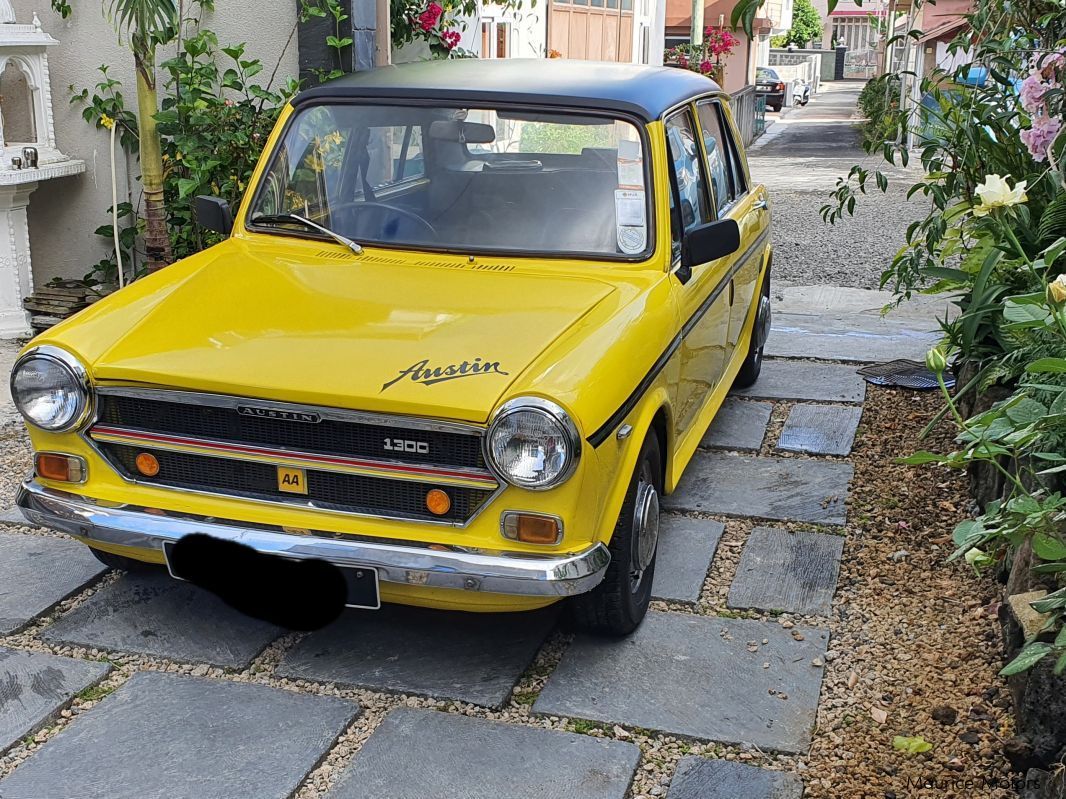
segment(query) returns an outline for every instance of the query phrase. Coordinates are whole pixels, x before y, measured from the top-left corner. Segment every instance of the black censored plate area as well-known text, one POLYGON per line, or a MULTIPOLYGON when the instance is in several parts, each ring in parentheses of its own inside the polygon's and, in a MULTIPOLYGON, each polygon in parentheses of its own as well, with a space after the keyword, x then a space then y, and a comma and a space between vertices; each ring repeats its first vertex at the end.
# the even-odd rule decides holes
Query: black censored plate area
MULTIPOLYGON (((263 592, 271 593, 273 601, 288 602, 297 613, 301 604, 337 600, 346 608, 379 609, 381 605, 377 569, 364 566, 339 566, 320 560, 297 559, 256 552, 245 545, 197 533, 174 542, 163 542, 163 552, 167 567, 172 577, 193 583, 213 592, 235 605, 246 606, 263 592), (321 594, 323 587, 333 587, 324 600, 321 594)), ((261 615, 248 607, 252 615, 261 615)))

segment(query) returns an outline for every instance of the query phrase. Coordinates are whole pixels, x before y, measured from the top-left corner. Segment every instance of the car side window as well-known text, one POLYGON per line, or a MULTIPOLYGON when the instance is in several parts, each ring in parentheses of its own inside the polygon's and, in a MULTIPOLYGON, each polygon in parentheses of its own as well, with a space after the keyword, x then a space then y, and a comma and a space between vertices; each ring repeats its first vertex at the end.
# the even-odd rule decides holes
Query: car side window
POLYGON ((736 133, 735 129, 728 123, 723 110, 717 102, 715 104, 722 131, 729 145, 731 175, 733 180, 733 185, 736 198, 742 197, 748 190, 744 157, 740 148, 737 144, 736 133))
POLYGON ((738 194, 735 188, 736 183, 731 164, 730 146, 725 136, 724 128, 717 107, 717 103, 708 102, 698 105, 698 112, 707 158, 708 167, 716 204, 720 215, 722 210, 728 208, 737 198, 738 194))
POLYGON ((687 110, 675 114, 666 121, 665 129, 670 156, 672 189, 671 194, 671 229, 673 240, 678 250, 683 233, 698 225, 712 220, 711 209, 707 191, 706 177, 691 115, 687 110))

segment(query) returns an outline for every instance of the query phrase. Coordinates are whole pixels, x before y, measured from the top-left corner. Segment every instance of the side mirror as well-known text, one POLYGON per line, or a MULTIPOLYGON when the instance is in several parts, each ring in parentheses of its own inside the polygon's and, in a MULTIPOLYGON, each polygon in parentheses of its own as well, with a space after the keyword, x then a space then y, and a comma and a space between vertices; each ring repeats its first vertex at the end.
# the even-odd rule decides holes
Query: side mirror
POLYGON ((739 224, 734 219, 724 219, 699 225, 685 234, 682 242, 681 261, 682 268, 687 269, 734 254, 741 246, 739 224))
POLYGON ((226 235, 231 233, 233 226, 233 214, 228 202, 220 198, 211 196, 202 195, 196 197, 193 204, 195 220, 203 228, 226 235))

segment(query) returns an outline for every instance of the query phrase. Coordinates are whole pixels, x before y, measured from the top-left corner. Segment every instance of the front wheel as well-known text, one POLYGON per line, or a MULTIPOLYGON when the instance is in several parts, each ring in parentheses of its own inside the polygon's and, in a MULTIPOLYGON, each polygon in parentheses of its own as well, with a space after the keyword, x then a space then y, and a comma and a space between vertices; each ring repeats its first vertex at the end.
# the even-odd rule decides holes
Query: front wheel
POLYGON ((644 443, 609 546, 611 560, 603 581, 590 592, 573 598, 570 603, 570 613, 575 626, 585 631, 617 636, 627 635, 637 628, 646 614, 650 600, 656 560, 660 512, 659 501, 662 491, 662 456, 658 436, 650 430, 644 443))
POLYGON ((762 293, 760 297, 754 328, 750 340, 748 353, 734 381, 734 388, 747 388, 753 385, 760 375, 766 341, 769 335, 772 321, 772 316, 770 294, 770 277, 768 273, 764 280, 762 293))

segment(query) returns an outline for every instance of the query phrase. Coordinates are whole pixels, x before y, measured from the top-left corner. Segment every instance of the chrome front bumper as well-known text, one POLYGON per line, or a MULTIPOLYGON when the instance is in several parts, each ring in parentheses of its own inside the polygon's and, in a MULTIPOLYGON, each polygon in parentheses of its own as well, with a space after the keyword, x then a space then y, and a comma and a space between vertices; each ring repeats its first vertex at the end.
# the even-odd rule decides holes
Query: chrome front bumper
POLYGON ((164 542, 177 540, 190 533, 201 533, 250 546, 258 552, 298 559, 320 559, 342 566, 367 566, 377 568, 381 582, 526 596, 567 596, 588 592, 602 580, 611 556, 602 542, 576 553, 561 555, 530 555, 454 547, 441 549, 412 542, 392 542, 346 534, 317 533, 303 534, 287 532, 278 527, 172 513, 161 515, 136 506, 107 504, 90 498, 47 488, 29 479, 21 486, 15 503, 31 523, 96 542, 147 550, 161 550, 164 542))

